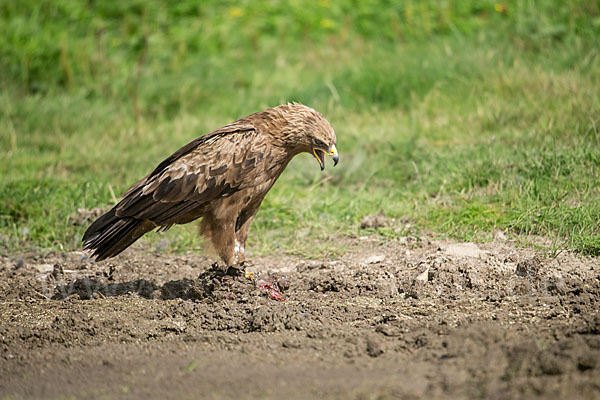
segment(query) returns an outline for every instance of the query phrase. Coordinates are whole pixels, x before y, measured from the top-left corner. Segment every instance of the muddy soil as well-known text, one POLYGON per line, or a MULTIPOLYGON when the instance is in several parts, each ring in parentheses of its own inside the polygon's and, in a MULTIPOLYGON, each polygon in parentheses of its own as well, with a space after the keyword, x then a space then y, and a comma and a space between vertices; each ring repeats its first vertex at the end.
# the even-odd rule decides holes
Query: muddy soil
POLYGON ((521 248, 502 238, 487 244, 457 243, 407 237, 394 241, 363 237, 347 240, 348 252, 336 259, 314 260, 285 256, 254 258, 247 267, 248 274, 235 277, 222 276, 211 267, 211 260, 195 254, 170 255, 139 245, 113 260, 93 264, 83 253, 18 254, 0 257, 0 398, 260 398, 429 399, 600 398, 600 268, 598 260, 564 252, 553 258, 532 249, 521 248))

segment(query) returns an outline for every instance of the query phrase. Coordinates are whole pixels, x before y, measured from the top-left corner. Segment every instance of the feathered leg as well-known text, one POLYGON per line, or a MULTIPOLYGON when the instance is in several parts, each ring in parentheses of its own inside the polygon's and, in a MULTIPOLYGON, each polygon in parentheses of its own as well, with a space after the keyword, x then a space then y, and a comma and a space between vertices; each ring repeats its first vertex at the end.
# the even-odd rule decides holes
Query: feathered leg
POLYGON ((237 263, 235 249, 236 242, 235 227, 235 221, 224 221, 215 219, 214 216, 210 216, 206 215, 203 219, 201 227, 201 232, 205 237, 209 238, 213 247, 224 264, 222 268, 225 273, 232 267, 237 263))
POLYGON ((234 251, 235 256, 238 263, 245 263, 245 250, 248 233, 250 225, 254 217, 250 217, 237 231, 235 234, 236 238, 235 244, 234 251))

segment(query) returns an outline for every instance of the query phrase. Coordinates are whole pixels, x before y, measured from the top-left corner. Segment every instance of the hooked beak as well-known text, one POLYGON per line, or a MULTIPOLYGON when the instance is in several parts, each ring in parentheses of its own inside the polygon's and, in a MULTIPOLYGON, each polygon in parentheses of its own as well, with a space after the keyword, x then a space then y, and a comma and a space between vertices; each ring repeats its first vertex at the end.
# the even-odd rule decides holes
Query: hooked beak
MULTIPOLYGON (((326 152, 323 150, 319 148, 313 148, 313 153, 315 157, 318 161, 320 165, 321 170, 324 170, 325 166, 325 156, 326 152)), ((339 158, 337 150, 335 145, 332 145, 328 153, 328 154, 332 159, 335 167, 338 164, 339 158)))

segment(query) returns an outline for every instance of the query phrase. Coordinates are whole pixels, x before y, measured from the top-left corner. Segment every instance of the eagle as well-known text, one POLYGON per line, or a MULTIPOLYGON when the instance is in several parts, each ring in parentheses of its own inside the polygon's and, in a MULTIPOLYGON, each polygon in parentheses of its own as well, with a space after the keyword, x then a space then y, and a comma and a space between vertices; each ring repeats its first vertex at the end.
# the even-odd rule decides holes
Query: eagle
POLYGON ((94 221, 83 235, 83 249, 91 253, 92 258, 98 261, 118 255, 146 233, 156 229, 164 232, 176 224, 185 224, 201 218, 200 232, 213 247, 223 263, 221 267, 225 273, 241 269, 244 265, 246 244, 249 228, 264 198, 293 157, 304 152, 311 153, 317 160, 322 171, 325 167, 325 155, 329 155, 336 166, 339 160, 334 129, 321 113, 305 105, 292 102, 252 114, 195 139, 158 164, 154 170, 123 193, 118 203, 109 211, 94 221))

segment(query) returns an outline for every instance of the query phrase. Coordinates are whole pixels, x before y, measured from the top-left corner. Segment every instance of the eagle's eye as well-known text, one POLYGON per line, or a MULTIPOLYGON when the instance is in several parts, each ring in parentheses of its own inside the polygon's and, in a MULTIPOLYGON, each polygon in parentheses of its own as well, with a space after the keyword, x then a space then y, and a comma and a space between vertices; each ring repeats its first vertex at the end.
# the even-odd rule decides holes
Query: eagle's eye
POLYGON ((328 149, 328 146, 322 141, 318 139, 315 139, 315 147, 322 149, 328 149))

